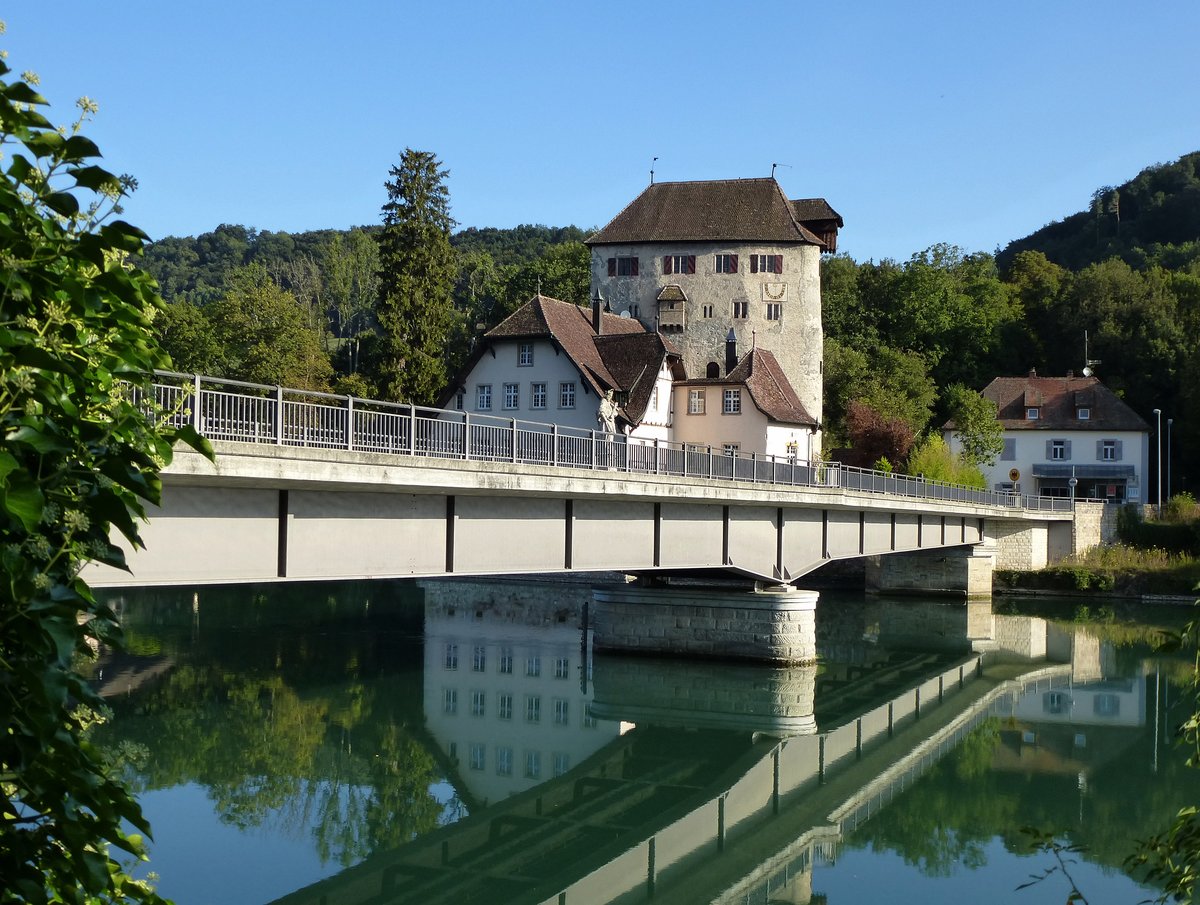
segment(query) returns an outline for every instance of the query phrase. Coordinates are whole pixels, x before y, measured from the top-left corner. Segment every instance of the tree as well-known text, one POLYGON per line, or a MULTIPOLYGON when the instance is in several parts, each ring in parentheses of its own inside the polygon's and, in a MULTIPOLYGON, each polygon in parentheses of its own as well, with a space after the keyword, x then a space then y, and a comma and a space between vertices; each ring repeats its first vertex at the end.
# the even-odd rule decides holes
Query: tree
POLYGON ((376 382, 387 398, 431 404, 447 381, 447 347, 456 316, 451 298, 457 273, 450 235, 454 222, 449 213, 449 195, 444 182, 448 174, 433 153, 405 149, 399 166, 392 166, 387 184, 388 200, 383 206, 383 229, 380 235, 381 297, 376 311, 382 335, 376 382))
POLYGON ((850 447, 843 460, 848 465, 871 468, 883 459, 891 465, 901 466, 907 458, 915 438, 912 428, 901 418, 883 416, 866 403, 855 401, 850 404, 845 421, 845 430, 850 447))
POLYGON ((153 369, 170 363, 152 339, 151 320, 162 304, 152 279, 126 262, 141 253, 145 234, 114 216, 133 181, 118 178, 91 162, 100 152, 79 130, 97 107, 84 97, 78 121, 60 133, 36 108, 47 103, 34 89, 36 75, 9 82, 7 65, 0 61, 0 140, 7 168, 0 179, 0 508, 0 872, 0 902, 162 902, 147 884, 131 879, 110 853, 110 845, 138 857, 145 853, 137 833, 149 831, 135 800, 106 770, 92 745, 80 736, 97 719, 98 699, 73 666, 73 658, 91 657, 95 645, 119 643, 120 631, 112 609, 96 601, 78 571, 88 559, 124 568, 124 552, 109 540, 110 526, 138 546, 137 519, 160 498, 159 469, 170 460, 176 438, 207 448, 191 429, 174 430, 156 416, 146 394, 153 369))
POLYGON ((945 407, 954 423, 954 432, 960 444, 962 458, 977 466, 993 464, 1003 450, 1003 428, 997 419, 998 411, 995 403, 963 385, 956 384, 949 387, 944 394, 945 407))

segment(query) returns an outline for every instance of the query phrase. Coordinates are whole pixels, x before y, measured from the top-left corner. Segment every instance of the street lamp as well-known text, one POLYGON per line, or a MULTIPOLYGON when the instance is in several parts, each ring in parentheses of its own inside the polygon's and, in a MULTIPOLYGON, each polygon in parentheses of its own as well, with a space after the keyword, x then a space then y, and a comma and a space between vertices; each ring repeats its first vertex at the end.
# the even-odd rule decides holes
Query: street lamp
POLYGON ((1169 501, 1172 496, 1171 465, 1171 435, 1173 422, 1173 418, 1168 418, 1167 424, 1167 497, 1169 501))
POLYGON ((1161 518, 1162 510, 1162 447, 1161 424, 1161 409, 1155 408, 1152 413, 1156 416, 1157 462, 1157 515, 1161 518))

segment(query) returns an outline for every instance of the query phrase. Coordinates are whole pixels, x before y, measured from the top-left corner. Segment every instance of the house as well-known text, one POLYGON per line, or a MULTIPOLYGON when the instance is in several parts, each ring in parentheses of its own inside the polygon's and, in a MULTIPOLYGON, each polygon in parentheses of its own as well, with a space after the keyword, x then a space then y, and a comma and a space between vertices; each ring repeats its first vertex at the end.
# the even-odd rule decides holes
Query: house
POLYGON ((599 401, 610 388, 619 400, 620 432, 647 439, 669 439, 671 383, 684 375, 677 350, 666 337, 647 331, 639 321, 601 310, 597 304, 588 309, 539 294, 483 336, 466 365, 440 398, 437 405, 469 412, 595 430, 599 401))
POLYGON ((673 440, 692 446, 711 446, 728 454, 752 452, 807 461, 818 457, 820 450, 816 438, 817 422, 806 410, 784 375, 775 354, 756 347, 738 361, 735 334, 731 328, 727 338, 726 373, 722 376, 685 379, 675 383, 673 440))
MULTIPOLYGON (((995 464, 983 468, 991 488, 1049 496, 1072 496, 1070 480, 1075 478, 1074 497, 1115 502, 1146 500, 1150 426, 1094 376, 1039 377, 1033 370, 1025 377, 996 377, 981 393, 996 404, 1003 433, 1004 448, 995 464)), ((944 428, 952 451, 958 451, 951 422, 944 428)))
POLYGON ((770 353, 804 412, 819 425, 822 412, 822 335, 819 263, 821 254, 834 251, 842 218, 822 199, 789 200, 774 178, 652 183, 608 224, 585 241, 591 250, 591 291, 615 312, 640 321, 647 329, 668 334, 679 349, 685 369, 692 379, 720 379, 724 344, 731 330, 740 346, 770 353))

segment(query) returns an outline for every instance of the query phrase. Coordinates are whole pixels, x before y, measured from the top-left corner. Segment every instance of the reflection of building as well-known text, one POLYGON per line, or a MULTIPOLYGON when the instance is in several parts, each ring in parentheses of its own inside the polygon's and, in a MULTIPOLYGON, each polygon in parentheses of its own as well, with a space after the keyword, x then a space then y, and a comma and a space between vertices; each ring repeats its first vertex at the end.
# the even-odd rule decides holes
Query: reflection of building
POLYGON ((588 713, 591 695, 584 673, 586 666, 575 606, 558 606, 553 597, 576 592, 571 586, 542 587, 542 606, 527 602, 537 591, 527 586, 499 585, 500 590, 475 583, 439 582, 426 585, 425 628, 424 707, 427 728, 445 754, 458 764, 459 774, 473 796, 483 802, 496 801, 565 773, 620 734, 619 723, 594 720, 588 713), (526 603, 523 610, 507 607, 504 596, 519 586, 526 603))

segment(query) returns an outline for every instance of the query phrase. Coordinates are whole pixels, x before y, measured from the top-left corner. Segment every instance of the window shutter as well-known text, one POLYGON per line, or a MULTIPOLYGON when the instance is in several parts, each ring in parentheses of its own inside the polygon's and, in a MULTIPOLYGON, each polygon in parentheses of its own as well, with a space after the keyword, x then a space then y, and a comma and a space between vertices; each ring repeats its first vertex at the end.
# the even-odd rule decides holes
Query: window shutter
POLYGON ((1053 444, 1051 440, 1047 440, 1045 444, 1045 456, 1046 460, 1051 460, 1053 456, 1053 444))
POLYGON ((696 259, 695 255, 689 255, 687 258, 687 274, 695 274, 696 270, 696 259))
POLYGON ((753 255, 753 253, 750 257, 750 273, 758 273, 758 255, 753 255))
POLYGON ((635 257, 631 259, 631 276, 639 276, 639 259, 635 257))
POLYGON ((775 268, 774 272, 777 274, 781 274, 783 270, 783 255, 776 255, 774 259, 775 259, 775 268))
POLYGON ((613 277, 616 276, 616 260, 614 256, 607 259, 607 272, 609 277, 613 277))
POLYGON ((738 256, 735 254, 729 256, 730 260, 730 273, 738 273, 738 256))
POLYGON ((1115 440, 1115 458, 1117 461, 1121 461, 1123 457, 1123 440, 1115 440))
POLYGON ((1066 440, 1064 443, 1064 460, 1070 460, 1072 456, 1071 455, 1072 440, 1066 440))
POLYGON ((1098 462, 1103 460, 1103 454, 1104 444, 1102 440, 1096 440, 1096 449, 1095 458, 1098 462))
POLYGON ((664 275, 669 275, 673 273, 673 269, 672 267, 673 261, 672 256, 668 255, 663 257, 663 271, 664 275))

